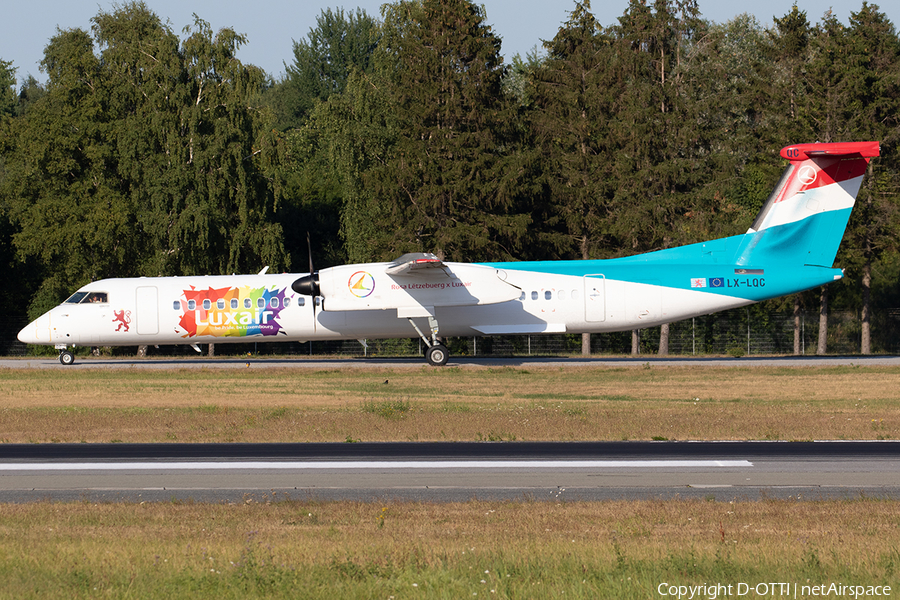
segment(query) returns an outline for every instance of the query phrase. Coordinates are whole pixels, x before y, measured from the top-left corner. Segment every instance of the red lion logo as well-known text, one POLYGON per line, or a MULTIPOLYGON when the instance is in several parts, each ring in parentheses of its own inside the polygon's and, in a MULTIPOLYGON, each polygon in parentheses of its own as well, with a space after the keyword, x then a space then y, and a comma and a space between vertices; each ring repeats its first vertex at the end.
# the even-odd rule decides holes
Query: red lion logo
POLYGON ((113 323, 119 322, 119 326, 117 327, 116 332, 121 331, 124 326, 124 332, 129 332, 129 324, 131 321, 131 311, 122 310, 118 311, 114 310, 115 318, 114 316, 113 323))

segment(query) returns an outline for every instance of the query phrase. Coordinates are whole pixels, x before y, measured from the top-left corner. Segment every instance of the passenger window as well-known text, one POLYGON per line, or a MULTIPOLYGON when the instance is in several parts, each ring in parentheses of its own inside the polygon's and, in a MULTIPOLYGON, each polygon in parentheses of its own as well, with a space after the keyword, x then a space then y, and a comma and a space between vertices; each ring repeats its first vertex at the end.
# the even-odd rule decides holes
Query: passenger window
POLYGON ((572 300, 577 300, 578 298, 578 291, 576 290, 572 290, 571 292, 571 296, 570 296, 572 300))
POLYGON ((547 300, 551 300, 552 298, 552 291, 550 290, 546 290, 544 296, 546 301, 547 300))
POLYGON ((525 301, 526 299, 526 293, 523 291, 520 296, 519 299, 519 301, 525 301))
POLYGON ((217 309, 222 310, 225 308, 225 303, 224 299, 218 299, 217 302, 217 309))
POLYGON ((305 306, 305 299, 304 297, 300 297, 297 301, 298 302, 298 306, 305 306))
POLYGON ((211 302, 209 299, 205 299, 202 304, 204 310, 211 310, 211 302))
POLYGON ((559 290, 558 295, 558 299, 561 300, 565 300, 566 296, 566 294, 565 290, 559 290))
POLYGON ((245 309, 249 309, 252 308, 252 304, 251 299, 247 298, 245 298, 244 303, 244 307, 245 309))
POLYGON ((173 309, 176 310, 180 310, 181 306, 181 302, 177 300, 173 302, 173 309))
POLYGON ((285 298, 283 304, 285 308, 289 307, 291 303, 291 299, 289 298, 285 298))
POLYGON ((532 291, 531 294, 531 299, 533 300, 537 300, 538 298, 538 292, 536 291, 532 291))
POLYGON ((237 309, 239 304, 237 299, 236 298, 232 298, 230 304, 231 309, 237 309))
POLYGON ((274 309, 280 308, 279 307, 280 303, 278 298, 273 297, 270 301, 270 307, 274 309))
POLYGON ((263 298, 259 298, 257 301, 257 307, 261 309, 264 308, 265 308, 265 299, 263 298))
POLYGON ((192 311, 196 309, 196 301, 194 300, 189 300, 188 303, 188 309, 192 311))

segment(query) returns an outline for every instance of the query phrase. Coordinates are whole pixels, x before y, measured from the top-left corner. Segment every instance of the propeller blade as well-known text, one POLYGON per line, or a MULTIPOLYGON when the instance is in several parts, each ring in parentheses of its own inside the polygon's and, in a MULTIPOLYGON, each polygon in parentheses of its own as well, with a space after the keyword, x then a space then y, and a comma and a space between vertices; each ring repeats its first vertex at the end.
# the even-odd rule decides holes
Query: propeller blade
POLYGON ((316 327, 316 299, 321 293, 318 274, 314 270, 310 237, 307 231, 307 238, 309 254, 309 275, 299 278, 292 283, 291 287, 296 293, 307 296, 310 296, 312 300, 313 320, 314 330, 316 327))
POLYGON ((309 272, 311 276, 315 272, 313 264, 312 250, 311 245, 311 241, 309 232, 307 231, 308 256, 309 258, 309 272))

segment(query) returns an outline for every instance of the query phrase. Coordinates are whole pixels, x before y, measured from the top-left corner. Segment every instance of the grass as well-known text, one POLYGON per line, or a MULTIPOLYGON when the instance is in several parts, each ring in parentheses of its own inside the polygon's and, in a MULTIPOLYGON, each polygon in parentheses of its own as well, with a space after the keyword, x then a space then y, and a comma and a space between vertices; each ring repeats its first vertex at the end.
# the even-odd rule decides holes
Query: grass
MULTIPOLYGON (((894 585, 900 580, 900 510, 889 500, 716 502, 699 500, 581 502, 523 499, 519 502, 413 503, 310 502, 273 493, 264 503, 210 504, 183 502, 137 504, 54 503, 0 504, 0 599, 9 598, 532 598, 656 598, 658 586, 785 582, 798 584, 894 585)), ((900 370, 887 368, 760 368, 673 367, 653 365, 621 368, 330 370, 255 369, 229 370, 0 370, 0 439, 4 442, 257 442, 443 440, 794 439, 890 439, 900 435, 900 370)))
POLYGON ((165 371, 137 369, 57 370, 0 369, 0 442, 277 442, 368 441, 579 440, 722 439, 727 440, 894 439, 900 430, 900 369, 881 367, 674 367, 654 367, 501 369, 485 368, 351 370, 263 369, 188 369, 165 371))
POLYGON ((724 503, 703 501, 575 502, 476 502, 441 504, 312 503, 272 498, 272 502, 217 505, 166 503, 132 505, 76 503, 62 504, 0 505, 0 598, 98 598, 261 598, 408 598, 652 598, 660 583, 687 585, 778 582, 892 585, 900 573, 900 553, 896 545, 900 516, 893 502, 873 500, 810 502, 769 501, 724 503))

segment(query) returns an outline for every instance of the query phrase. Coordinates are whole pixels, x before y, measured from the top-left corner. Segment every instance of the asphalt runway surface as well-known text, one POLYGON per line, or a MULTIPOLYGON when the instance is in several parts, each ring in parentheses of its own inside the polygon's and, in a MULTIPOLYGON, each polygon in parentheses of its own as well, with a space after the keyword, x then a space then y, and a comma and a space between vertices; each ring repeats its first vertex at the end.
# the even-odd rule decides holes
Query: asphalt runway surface
POLYGON ((80 444, 0 445, 0 501, 11 503, 53 501, 134 502, 148 501, 257 502, 286 500, 317 501, 346 500, 369 502, 410 501, 444 502, 473 500, 573 501, 584 500, 701 498, 721 501, 775 498, 801 500, 872 498, 900 499, 900 442, 550 442, 255 444, 80 444))
MULTIPOLYGON (((741 499, 786 498, 801 500, 871 497, 900 499, 900 442, 718 442, 424 443, 251 444, 98 444, 0 445, 0 502, 69 501, 172 501, 225 502, 295 500, 411 501, 520 500, 552 501, 669 498, 741 499)), ((646 356, 619 358, 520 358, 453 357, 449 366, 472 367, 710 366, 723 367, 774 366, 799 367, 828 366, 900 366, 898 356, 693 358, 663 358, 646 356)), ((72 366, 62 366, 55 358, 0 359, 0 367, 48 369, 140 368, 167 369, 214 368, 427 368, 420 358, 293 359, 289 358, 193 358, 81 359, 72 366)))
MULTIPOLYGON (((768 366, 799 367, 830 366, 900 366, 900 356, 756 356, 736 358, 708 357, 659 357, 652 354, 635 357, 519 357, 507 358, 451 356, 447 367, 518 367, 525 368, 548 367, 675 366, 705 366, 728 367, 768 366)), ((174 357, 162 358, 77 358, 74 365, 62 366, 55 357, 11 359, 0 359, 0 368, 76 369, 109 368, 185 369, 196 368, 310 368, 317 369, 418 368, 427 367, 424 358, 314 358, 299 356, 298 357, 264 358, 257 357, 241 358, 174 357)))

